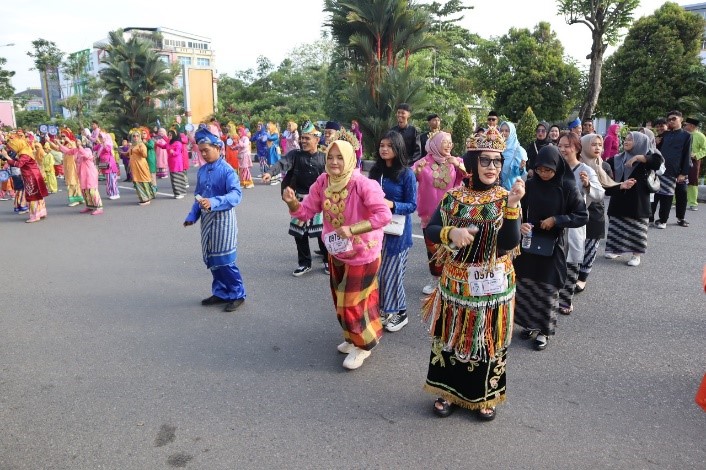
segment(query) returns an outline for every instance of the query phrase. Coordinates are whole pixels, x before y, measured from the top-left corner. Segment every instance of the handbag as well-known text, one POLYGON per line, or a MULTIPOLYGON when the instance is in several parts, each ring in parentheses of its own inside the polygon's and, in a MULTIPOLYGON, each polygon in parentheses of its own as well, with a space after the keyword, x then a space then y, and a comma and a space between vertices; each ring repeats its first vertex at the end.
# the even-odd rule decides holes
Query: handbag
POLYGON ((648 191, 650 193, 655 193, 659 191, 661 185, 660 180, 658 176, 654 170, 650 170, 647 177, 648 191))
POLYGON ((401 236, 404 232, 406 220, 406 216, 398 214, 393 214, 390 223, 383 228, 383 232, 388 235, 401 236))
MULTIPOLYGON (((531 254, 545 257, 549 257, 553 256, 554 249, 557 242, 558 238, 546 233, 541 233, 537 234, 533 233, 529 247, 525 247, 521 245, 521 251, 531 254)), ((529 221, 529 207, 527 210, 527 221, 529 221)))
POLYGON ((109 168, 110 166, 108 162, 99 162, 97 166, 98 169, 105 170, 109 168))
MULTIPOLYGON (((401 236, 404 232, 405 225, 406 221, 406 216, 398 214, 392 214, 391 220, 383 229, 383 233, 396 236, 401 236)), ((383 177, 381 174, 380 181, 381 189, 383 186, 383 177)))

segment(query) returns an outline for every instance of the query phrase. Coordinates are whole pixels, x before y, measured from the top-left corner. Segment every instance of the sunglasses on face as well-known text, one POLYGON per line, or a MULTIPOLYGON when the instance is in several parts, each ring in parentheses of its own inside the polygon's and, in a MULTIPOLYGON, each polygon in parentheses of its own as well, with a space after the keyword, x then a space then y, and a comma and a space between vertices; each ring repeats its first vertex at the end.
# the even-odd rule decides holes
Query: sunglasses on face
POLYGON ((674 116, 668 118, 668 121, 672 122, 678 120, 678 117, 674 116))
POLYGON ((545 134, 547 131, 544 129, 537 129, 536 133, 539 134, 545 134))
POLYGON ((490 118, 486 119, 489 121, 493 121, 493 122, 497 121, 497 118, 490 118))
POLYGON ((499 170, 502 166, 502 160, 500 159, 495 159, 487 157, 479 157, 479 162, 481 167, 489 167, 492 161, 493 166, 499 170))

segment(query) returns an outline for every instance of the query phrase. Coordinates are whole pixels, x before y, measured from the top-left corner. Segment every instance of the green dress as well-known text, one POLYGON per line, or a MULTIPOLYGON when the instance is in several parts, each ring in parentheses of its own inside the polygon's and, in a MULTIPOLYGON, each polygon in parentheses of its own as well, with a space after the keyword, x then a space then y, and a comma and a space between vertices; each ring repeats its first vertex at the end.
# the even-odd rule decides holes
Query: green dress
POLYGON ((156 158, 155 145, 154 140, 150 139, 145 144, 147 148, 147 161, 149 168, 150 174, 156 174, 157 169, 156 162, 156 158))

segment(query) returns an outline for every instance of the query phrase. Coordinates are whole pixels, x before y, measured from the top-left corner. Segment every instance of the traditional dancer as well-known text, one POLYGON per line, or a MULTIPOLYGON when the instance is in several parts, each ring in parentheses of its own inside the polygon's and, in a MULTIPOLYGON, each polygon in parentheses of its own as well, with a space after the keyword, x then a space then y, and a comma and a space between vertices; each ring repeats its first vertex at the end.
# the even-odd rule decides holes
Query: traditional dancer
POLYGON ((496 405, 505 402, 507 350, 512 338, 515 283, 513 260, 520 237, 520 215, 519 200, 524 196, 524 181, 518 179, 509 192, 499 184, 505 142, 492 126, 485 136, 480 136, 471 141, 471 150, 463 157, 465 166, 470 175, 463 185, 449 190, 432 216, 426 228, 429 238, 440 246, 436 254, 443 266, 441 278, 436 288, 423 304, 423 319, 429 322, 432 344, 425 390, 439 397, 435 402, 433 410, 439 417, 447 417, 457 407, 475 410, 479 419, 486 421, 496 418, 496 405))
POLYGON ((19 168, 24 188, 24 196, 29 204, 29 218, 25 223, 33 223, 47 217, 47 213, 44 198, 48 196, 48 192, 37 163, 34 159, 32 150, 27 141, 22 135, 14 132, 9 134, 7 142, 7 147, 11 149, 15 154, 12 158, 5 149, 1 149, 0 154, 1 158, 6 161, 9 166, 19 168))
POLYGON ((131 138, 131 146, 128 154, 130 161, 129 165, 132 176, 133 183, 139 200, 138 204, 142 206, 149 205, 151 200, 155 198, 155 188, 153 179, 153 175, 149 166, 148 148, 142 140, 144 133, 144 129, 133 129, 130 134, 131 138))
POLYGON ((391 214, 382 190, 378 184, 355 171, 356 161, 354 148, 357 144, 354 135, 338 136, 328 147, 326 157, 326 172, 318 177, 305 198, 300 202, 294 190, 290 186, 284 189, 282 198, 288 205, 291 215, 299 220, 306 221, 323 211, 324 217, 324 239, 329 252, 331 293, 339 322, 343 329, 344 342, 338 345, 338 351, 348 355, 342 365, 348 369, 355 369, 361 366, 378 342, 382 334, 382 327, 379 316, 378 293, 378 276, 383 235, 382 228, 390 222, 391 214), (350 140, 336 140, 343 138, 350 140))
POLYGON ((103 207, 101 198, 98 189, 98 171, 94 163, 94 158, 92 152, 84 146, 83 140, 77 139, 75 148, 71 148, 61 145, 59 147, 60 151, 65 155, 65 162, 67 156, 71 155, 75 157, 78 179, 84 201, 86 206, 80 213, 91 213, 91 215, 99 215, 103 214, 103 207))
POLYGON ((184 222, 185 227, 193 225, 197 220, 201 219, 201 240, 204 263, 211 272, 213 278, 212 287, 212 296, 203 300, 202 305, 226 304, 225 311, 230 312, 235 311, 245 300, 246 294, 241 274, 236 264, 237 254, 237 226, 235 208, 241 201, 242 193, 236 173, 219 155, 223 144, 219 137, 211 133, 204 125, 200 125, 195 137, 206 165, 199 168, 195 192, 196 200, 184 222))

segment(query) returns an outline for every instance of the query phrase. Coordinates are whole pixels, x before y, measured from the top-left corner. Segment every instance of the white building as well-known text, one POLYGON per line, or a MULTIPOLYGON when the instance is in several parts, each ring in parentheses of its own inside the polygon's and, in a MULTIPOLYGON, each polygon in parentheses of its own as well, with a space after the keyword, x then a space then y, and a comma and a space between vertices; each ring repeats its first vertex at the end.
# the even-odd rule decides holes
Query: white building
MULTIPOLYGON (((685 10, 699 15, 706 20, 706 1, 705 3, 701 3, 689 5, 683 7, 685 10)), ((700 56, 702 60, 702 63, 706 64, 706 27, 705 27, 700 56)))

